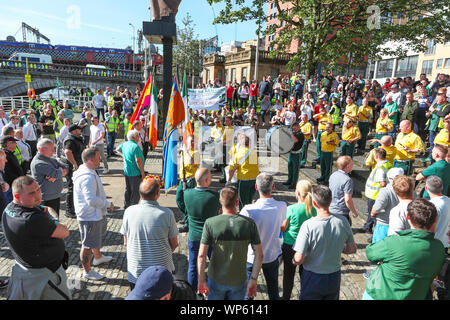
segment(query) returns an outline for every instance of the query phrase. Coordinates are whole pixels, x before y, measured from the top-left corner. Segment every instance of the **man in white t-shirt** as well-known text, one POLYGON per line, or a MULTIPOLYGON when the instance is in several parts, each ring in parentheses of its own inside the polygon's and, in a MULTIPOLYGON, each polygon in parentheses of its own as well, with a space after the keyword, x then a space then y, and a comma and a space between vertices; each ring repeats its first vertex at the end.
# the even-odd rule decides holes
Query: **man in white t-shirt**
POLYGON ((109 172, 107 160, 105 156, 104 149, 105 128, 104 128, 103 124, 99 124, 99 118, 95 116, 96 117, 92 117, 92 124, 90 128, 90 147, 94 147, 99 151, 104 167, 103 174, 107 174, 109 172))
POLYGON ((443 186, 442 179, 437 176, 432 175, 427 178, 425 187, 427 191, 430 196, 430 200, 436 207, 438 216, 435 234, 435 238, 441 241, 445 248, 449 248, 448 236, 446 235, 448 228, 450 224, 450 198, 442 194, 443 186))
POLYGON ((396 177, 395 176, 392 186, 399 200, 399 204, 391 210, 389 218, 389 223, 388 236, 397 235, 397 231, 406 230, 412 228, 406 218, 407 214, 407 208, 409 204, 414 200, 414 181, 406 175, 400 175, 396 177))
POLYGON ((294 106, 293 105, 289 105, 289 107, 288 111, 285 111, 284 116, 284 120, 285 120, 284 124, 287 126, 291 126, 295 121, 296 123, 296 114, 294 110, 294 106))
MULTIPOLYGON (((249 217, 255 221, 259 232, 264 255, 262 267, 263 273, 266 280, 268 294, 270 300, 279 300, 278 281, 278 271, 279 263, 278 258, 281 254, 280 238, 279 238, 282 222, 285 220, 287 207, 285 202, 279 201, 272 198, 272 192, 275 186, 272 175, 261 173, 256 179, 256 188, 259 193, 259 198, 255 203, 244 206, 240 213, 240 215, 249 217)), ((247 274, 249 279, 253 269, 254 253, 250 245, 248 250, 247 259, 247 274)))

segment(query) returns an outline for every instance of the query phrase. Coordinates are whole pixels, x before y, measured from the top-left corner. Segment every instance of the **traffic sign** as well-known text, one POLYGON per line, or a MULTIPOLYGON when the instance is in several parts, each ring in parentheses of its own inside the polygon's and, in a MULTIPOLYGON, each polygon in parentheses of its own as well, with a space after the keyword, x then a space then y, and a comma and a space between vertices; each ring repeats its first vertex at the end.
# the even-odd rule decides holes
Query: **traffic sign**
POLYGON ((25 76, 25 82, 27 83, 31 83, 31 75, 27 74, 25 76))
POLYGON ((54 85, 58 87, 62 87, 63 85, 63 83, 57 82, 55 82, 54 85))

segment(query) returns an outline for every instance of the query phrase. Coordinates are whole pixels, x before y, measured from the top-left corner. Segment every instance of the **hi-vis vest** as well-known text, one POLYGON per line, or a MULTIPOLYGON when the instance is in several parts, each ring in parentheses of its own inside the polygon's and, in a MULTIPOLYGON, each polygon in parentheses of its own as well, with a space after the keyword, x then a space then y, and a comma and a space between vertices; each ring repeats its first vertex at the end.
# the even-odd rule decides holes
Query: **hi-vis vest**
POLYGON ((124 137, 126 137, 129 130, 130 123, 129 123, 128 119, 125 118, 123 121, 124 127, 124 137))
MULTIPOLYGON (((439 128, 442 129, 444 128, 444 117, 440 117, 438 125, 439 128)), ((446 104, 442 107, 441 111, 443 111, 448 107, 450 107, 450 104, 446 103, 448 104, 446 104)))
POLYGON ((54 107, 56 107, 56 103, 57 104, 55 99, 49 99, 49 103, 54 107))
POLYGON ((377 165, 372 171, 369 176, 369 177, 366 182, 365 189, 365 196, 370 199, 375 200, 376 200, 379 193, 381 189, 382 188, 380 183, 375 181, 375 177, 377 170, 381 170, 380 169, 384 171, 386 175, 386 183, 388 182, 387 179, 387 171, 394 166, 388 161, 387 161, 381 165, 377 165))
POLYGON ((114 105, 114 101, 112 96, 110 96, 109 98, 108 96, 107 106, 109 106, 113 107, 114 105))
POLYGON ((60 131, 64 125, 63 121, 62 121, 58 118, 57 117, 56 121, 58 129, 58 131, 55 131, 56 140, 57 138, 58 140, 60 133, 60 131))
POLYGON ((336 107, 338 106, 333 106, 334 108, 334 113, 331 115, 332 119, 332 124, 339 124, 340 118, 340 108, 336 107))
POLYGON ((22 163, 23 159, 21 155, 20 149, 19 149, 17 145, 15 151, 14 149, 14 154, 18 160, 20 166, 22 163))
POLYGON ((115 118, 111 116, 107 122, 107 129, 108 133, 112 133, 113 132, 118 133, 118 128, 120 123, 120 119, 119 118, 115 118))

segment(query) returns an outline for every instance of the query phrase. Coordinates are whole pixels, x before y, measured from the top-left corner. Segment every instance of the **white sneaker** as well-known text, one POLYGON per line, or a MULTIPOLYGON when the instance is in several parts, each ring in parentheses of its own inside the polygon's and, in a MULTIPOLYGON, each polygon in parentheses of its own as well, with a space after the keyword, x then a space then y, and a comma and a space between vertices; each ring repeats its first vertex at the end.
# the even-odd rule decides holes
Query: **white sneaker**
POLYGON ((105 174, 109 173, 109 169, 104 169, 102 173, 105 174))
POLYGON ((91 269, 87 274, 84 270, 83 273, 83 278, 96 281, 100 280, 104 278, 104 276, 95 271, 91 269))
POLYGON ((96 266, 97 266, 103 263, 107 263, 110 262, 113 258, 110 256, 101 255, 103 256, 99 259, 95 259, 94 257, 93 261, 93 265, 96 266))

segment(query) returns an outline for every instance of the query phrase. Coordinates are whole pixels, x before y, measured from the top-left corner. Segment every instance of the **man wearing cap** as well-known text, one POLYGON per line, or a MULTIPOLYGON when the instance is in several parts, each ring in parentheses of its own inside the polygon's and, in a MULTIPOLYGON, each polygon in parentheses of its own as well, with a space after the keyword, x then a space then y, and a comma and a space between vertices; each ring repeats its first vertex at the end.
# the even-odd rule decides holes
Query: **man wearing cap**
POLYGON ((140 203, 127 208, 124 213, 122 226, 120 232, 124 237, 124 244, 127 250, 127 263, 128 279, 131 289, 134 289, 137 280, 146 269, 151 266, 164 266, 171 272, 175 271, 172 253, 178 246, 178 230, 176 224, 175 217, 171 209, 159 205, 157 201, 160 196, 160 187, 159 182, 153 179, 147 179, 142 182, 139 187, 139 192, 141 199, 140 203))
POLYGON ((82 160, 81 155, 84 148, 84 144, 81 135, 81 129, 78 125, 74 124, 69 127, 69 134, 64 143, 64 155, 62 159, 63 163, 68 166, 68 173, 66 177, 68 185, 68 188, 66 196, 66 216, 72 218, 76 217, 73 199, 73 182, 72 178, 73 172, 77 170, 79 166, 83 163, 82 160))
POLYGON ((425 150, 424 145, 420 137, 412 131, 411 126, 411 122, 408 120, 403 120, 400 124, 400 132, 395 142, 395 146, 397 150, 393 165, 395 167, 400 167, 404 170, 406 175, 411 175, 413 172, 413 164, 417 153, 423 152, 425 150))
POLYGON ((134 289, 130 293, 124 300, 170 300, 173 283, 173 277, 170 271, 166 268, 162 266, 151 266, 142 273, 137 280, 134 289))
MULTIPOLYGON (((21 167, 17 158, 14 153, 16 149, 17 145, 17 140, 12 136, 6 135, 1 138, 0 141, 2 149, 5 151, 6 155, 7 163, 6 163, 3 176, 6 183, 7 183, 11 186, 14 180, 19 177, 25 175, 21 167)), ((12 201, 12 190, 10 189, 6 195, 6 202, 8 203, 12 201)))

